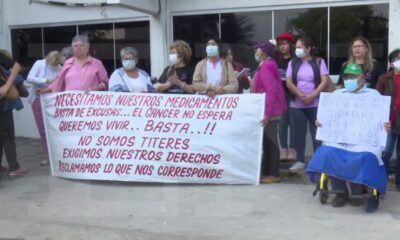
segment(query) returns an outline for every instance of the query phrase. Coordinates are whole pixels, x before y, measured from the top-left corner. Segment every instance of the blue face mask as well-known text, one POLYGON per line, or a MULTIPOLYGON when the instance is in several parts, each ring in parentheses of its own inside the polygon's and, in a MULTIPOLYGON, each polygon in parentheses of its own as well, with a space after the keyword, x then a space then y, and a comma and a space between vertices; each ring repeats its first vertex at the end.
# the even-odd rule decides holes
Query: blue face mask
POLYGON ((212 45, 210 45, 206 47, 206 52, 208 57, 213 57, 217 56, 219 52, 218 51, 218 46, 212 45))
POLYGON ((259 63, 261 59, 260 58, 256 53, 255 56, 255 60, 258 64, 259 63))
POLYGON ((356 90, 359 86, 358 81, 358 79, 348 79, 344 81, 344 86, 347 91, 352 91, 356 90))

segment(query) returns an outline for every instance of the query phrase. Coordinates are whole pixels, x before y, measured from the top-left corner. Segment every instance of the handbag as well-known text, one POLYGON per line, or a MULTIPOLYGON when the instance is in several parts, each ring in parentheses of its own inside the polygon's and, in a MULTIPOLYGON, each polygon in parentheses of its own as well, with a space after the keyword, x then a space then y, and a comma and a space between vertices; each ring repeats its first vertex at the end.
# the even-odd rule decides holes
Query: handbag
POLYGON ((29 93, 27 89, 23 83, 22 83, 18 85, 16 85, 16 87, 17 89, 20 97, 28 97, 29 95, 29 93))
MULTIPOLYGON (((15 85, 11 85, 10 89, 7 92, 4 98, 6 100, 12 101, 17 99, 19 96, 19 94, 17 88, 16 89, 15 85)), ((3 86, 5 83, 5 81, 1 79, 0 82, 0 86, 3 86)))

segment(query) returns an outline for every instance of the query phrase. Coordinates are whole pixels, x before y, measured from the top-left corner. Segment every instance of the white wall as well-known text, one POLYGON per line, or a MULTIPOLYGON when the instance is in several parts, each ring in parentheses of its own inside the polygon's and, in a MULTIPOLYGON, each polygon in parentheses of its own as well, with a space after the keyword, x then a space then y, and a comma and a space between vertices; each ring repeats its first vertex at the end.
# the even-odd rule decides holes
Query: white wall
POLYGON ((388 50, 389 48, 389 53, 393 50, 397 48, 400 48, 400 33, 399 29, 400 17, 400 0, 390 0, 389 13, 389 43, 388 50))

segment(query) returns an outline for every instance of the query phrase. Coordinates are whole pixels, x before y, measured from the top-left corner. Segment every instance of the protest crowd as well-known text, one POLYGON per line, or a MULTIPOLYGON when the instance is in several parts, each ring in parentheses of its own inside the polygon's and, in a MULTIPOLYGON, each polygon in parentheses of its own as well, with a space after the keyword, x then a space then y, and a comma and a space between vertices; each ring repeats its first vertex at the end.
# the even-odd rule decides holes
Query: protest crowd
MULTIPOLYGON (((233 49, 220 42, 219 39, 210 37, 204 50, 206 57, 192 67, 192 49, 185 41, 177 40, 169 46, 169 63, 155 83, 152 77, 138 65, 140 57, 140 51, 131 45, 120 50, 121 66, 109 76, 101 60, 89 54, 90 44, 87 35, 78 35, 73 38, 71 46, 58 51, 50 51, 45 58, 37 60, 25 80, 32 86, 28 92, 24 86, 25 79, 19 74, 21 67, 7 52, 0 52, 0 161, 4 151, 7 164, 1 163, 0 172, 12 176, 25 175, 29 171, 18 163, 16 150, 13 111, 23 108, 20 97, 26 97, 32 108, 44 150, 48 153, 44 120, 42 115, 41 96, 51 93, 78 90, 87 92, 96 91, 125 92, 158 94, 202 94, 218 100, 222 94, 265 93, 265 113, 259 124, 263 129, 261 172, 260 183, 277 183, 281 181, 280 172, 280 160, 292 160, 293 164, 288 171, 295 173, 306 170, 311 180, 319 184, 321 176, 329 176, 335 196, 332 202, 332 207, 340 207, 348 203, 354 206, 359 206, 363 204, 362 198, 353 197, 365 193, 368 188, 377 189, 382 196, 385 192, 388 178, 392 171, 391 158, 396 145, 397 156, 400 156, 400 145, 397 140, 400 134, 400 93, 397 89, 400 85, 400 49, 393 50, 388 57, 390 68, 386 72, 373 57, 372 46, 366 38, 359 36, 354 38, 349 45, 348 60, 342 64, 338 84, 333 85, 325 60, 315 55, 313 41, 305 36, 295 37, 291 32, 283 32, 273 41, 262 41, 253 46, 255 59, 259 66, 253 73, 241 63, 235 60, 233 49), (324 127, 324 122, 317 118, 320 94, 324 92, 347 95, 360 94, 367 96, 385 95, 390 97, 390 117, 382 126, 388 133, 385 149, 379 146, 341 143, 321 142, 316 139, 317 129, 324 127), (315 154, 307 164, 305 155, 307 128, 310 133, 315 154), (375 177, 366 180, 358 178, 360 172, 375 177)), ((170 171, 166 168, 160 170, 165 175, 183 174, 190 175, 214 174, 202 170, 181 168, 170 171)), ((196 102, 193 98, 192 102, 173 102, 169 104, 184 104, 193 107, 203 104, 235 104, 235 102, 196 102)), ((400 191, 400 161, 397 157, 394 171, 396 188, 400 191)), ((377 202, 368 199, 366 208, 368 213, 377 210, 377 202)), ((61 99, 59 104, 76 104, 65 99, 61 99)), ((56 117, 63 117, 69 113, 61 111, 56 117)), ((50 165, 47 159, 39 163, 43 166, 50 165)), ((82 95, 82 101, 90 101, 86 95, 82 95)), ((127 99, 124 104, 137 100, 127 99)), ((148 101, 143 97, 142 101, 148 101)))

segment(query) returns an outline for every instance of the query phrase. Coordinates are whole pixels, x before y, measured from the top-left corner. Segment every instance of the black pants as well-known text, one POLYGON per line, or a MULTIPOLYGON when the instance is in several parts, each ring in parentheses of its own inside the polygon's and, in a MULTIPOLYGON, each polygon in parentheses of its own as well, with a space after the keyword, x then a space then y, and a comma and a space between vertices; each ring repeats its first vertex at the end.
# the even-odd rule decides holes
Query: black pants
POLYGON ((279 176, 279 161, 280 153, 278 139, 278 126, 279 120, 273 120, 268 123, 264 128, 263 145, 262 171, 260 174, 270 176, 275 176, 275 177, 279 176))
MULTIPOLYGON (((3 122, 3 111, 0 111, 0 149, 4 148, 3 147, 3 128, 2 130, 3 122)), ((3 109, 3 101, 4 100, 0 99, 0 109, 3 109)), ((0 164, 1 162, 2 156, 0 156, 0 164)))
POLYGON ((17 161, 16 147, 15 140, 15 130, 14 125, 13 112, 11 111, 1 111, 1 122, 0 126, 1 130, 0 129, 1 134, 0 141, 0 165, 2 160, 3 154, 3 148, 5 153, 5 154, 8 165, 9 170, 12 171, 19 169, 20 167, 17 161))
MULTIPOLYGON (((334 177, 330 177, 332 186, 332 190, 336 191, 340 191, 347 195, 349 194, 349 192, 347 186, 346 181, 334 177)), ((353 195, 357 195, 362 194, 362 190, 363 186, 362 184, 353 183, 349 183, 352 196, 353 195)))

